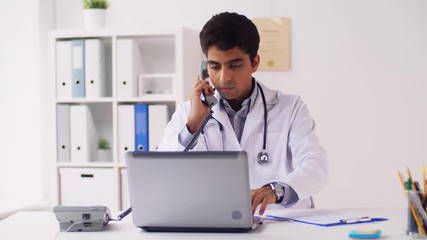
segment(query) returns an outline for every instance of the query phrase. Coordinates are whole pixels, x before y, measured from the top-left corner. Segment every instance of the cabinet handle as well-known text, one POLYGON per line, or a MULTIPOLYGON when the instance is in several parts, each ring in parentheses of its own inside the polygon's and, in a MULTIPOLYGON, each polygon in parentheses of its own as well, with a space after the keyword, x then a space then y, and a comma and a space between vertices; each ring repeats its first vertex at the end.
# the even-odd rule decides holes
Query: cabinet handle
POLYGON ((122 84, 125 85, 126 85, 126 81, 123 81, 122 84))
POLYGON ((82 148, 79 146, 78 145, 77 150, 80 150, 82 148))
POLYGON ((64 145, 62 145, 61 148, 64 149, 67 147, 64 145))
POLYGON ((92 178, 95 176, 92 174, 81 174, 81 178, 92 178))
POLYGON ((78 80, 76 80, 76 84, 80 84, 80 81, 78 80))
POLYGON ((128 147, 125 147, 124 150, 127 151, 128 149, 128 147))
POLYGON ((91 80, 90 83, 93 84, 94 84, 94 80, 91 80))
POLYGON ((64 82, 62 82, 62 86, 65 86, 67 84, 64 82))

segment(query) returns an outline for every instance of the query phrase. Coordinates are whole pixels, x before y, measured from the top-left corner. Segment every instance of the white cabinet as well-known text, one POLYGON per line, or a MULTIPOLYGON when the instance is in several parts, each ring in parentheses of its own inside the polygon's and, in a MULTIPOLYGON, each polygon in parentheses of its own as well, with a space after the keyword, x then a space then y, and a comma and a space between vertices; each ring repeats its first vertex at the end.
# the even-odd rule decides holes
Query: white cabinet
POLYGON ((115 193, 114 188, 115 185, 114 180, 114 168, 59 168, 59 172, 60 188, 64 190, 60 194, 61 205, 75 206, 102 205, 113 207, 117 205, 118 198, 114 197, 115 193))
MULTIPOLYGON (((112 211, 126 209, 129 201, 124 156, 124 152, 134 150, 141 137, 136 135, 135 122, 135 106, 143 104, 149 105, 162 105, 162 114, 146 119, 157 119, 161 122, 168 122, 177 106, 188 98, 198 72, 199 63, 202 58, 197 31, 181 28, 179 29, 140 29, 133 31, 124 31, 103 29, 90 31, 70 30, 57 30, 49 32, 49 95, 51 104, 49 108, 49 120, 52 127, 47 135, 52 151, 48 153, 52 163, 52 205, 107 205, 112 211), (100 139, 105 139, 110 145, 106 155, 104 150, 101 162, 98 150, 100 139)), ((161 132, 148 125, 148 136, 142 136, 152 141, 160 141, 159 136, 149 135, 161 132)), ((149 146, 156 146, 156 143, 150 142, 149 146)))

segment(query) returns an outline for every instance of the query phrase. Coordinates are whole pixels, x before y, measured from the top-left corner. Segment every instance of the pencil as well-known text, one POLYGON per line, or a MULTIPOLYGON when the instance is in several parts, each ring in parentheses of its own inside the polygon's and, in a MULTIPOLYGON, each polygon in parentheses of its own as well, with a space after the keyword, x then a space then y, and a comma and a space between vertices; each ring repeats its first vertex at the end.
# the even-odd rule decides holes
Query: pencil
MULTIPOLYGON (((399 170, 397 173, 403 188, 406 191, 408 191, 407 194, 408 201, 412 215, 413 216, 421 236, 426 236, 425 233, 424 229, 420 220, 411 201, 409 194, 409 189, 407 189, 403 180, 403 178, 399 170)), ((413 186, 411 187, 415 187, 412 181, 411 174, 409 168, 407 168, 407 170, 409 177, 408 181, 411 181, 413 186)), ((416 188, 412 188, 414 189, 416 188)))
POLYGON ((423 185, 423 194, 424 198, 425 198, 427 194, 427 190, 426 177, 426 170, 424 165, 422 168, 423 185))
POLYGON ((405 191, 406 189, 405 185, 402 175, 398 169, 397 172, 397 173, 402 186, 405 191))
POLYGON ((411 173, 409 169, 409 167, 407 167, 407 170, 408 176, 411 181, 412 185, 412 189, 415 191, 418 191, 415 189, 417 189, 415 185, 415 181, 414 183, 411 173))
MULTIPOLYGON (((419 231, 421 235, 421 236, 425 236, 425 232, 420 220, 414 208, 413 204, 410 203, 410 205, 411 211, 417 226, 419 231)), ((409 198, 408 200, 410 201, 409 198)))
POLYGON ((408 166, 407 165, 407 170, 408 176, 411 180, 413 183, 412 179, 413 181, 411 171, 410 170, 408 166))

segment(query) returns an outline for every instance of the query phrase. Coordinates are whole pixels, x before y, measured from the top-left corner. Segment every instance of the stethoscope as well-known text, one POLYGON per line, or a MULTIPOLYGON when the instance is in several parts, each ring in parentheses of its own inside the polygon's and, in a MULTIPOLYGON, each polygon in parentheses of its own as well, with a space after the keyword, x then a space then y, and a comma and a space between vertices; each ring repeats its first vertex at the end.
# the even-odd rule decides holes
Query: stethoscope
MULTIPOLYGON (((269 163, 270 159, 269 155, 266 150, 266 146, 267 126, 268 114, 267 110, 267 106, 264 93, 262 88, 260 84, 257 82, 257 86, 260 91, 263 103, 264 111, 264 121, 263 140, 263 144, 262 151, 259 152, 257 156, 257 160, 258 164, 263 165, 269 163)), ((223 150, 224 148, 224 142, 223 125, 216 119, 212 117, 219 125, 219 129, 222 135, 222 136, 223 150)), ((210 147, 208 143, 207 142, 205 130, 202 131, 203 135, 203 139, 205 143, 205 145, 208 151, 209 151, 210 147)), ((211 123, 209 123, 204 127, 208 127, 211 123)))
POLYGON ((266 150, 266 145, 267 127, 267 121, 268 115, 266 102, 264 93, 262 88, 258 82, 257 81, 257 85, 260 91, 262 98, 264 109, 264 122, 263 141, 263 147, 262 151, 258 153, 257 160, 258 163, 262 165, 266 164, 269 162, 270 158, 266 150))

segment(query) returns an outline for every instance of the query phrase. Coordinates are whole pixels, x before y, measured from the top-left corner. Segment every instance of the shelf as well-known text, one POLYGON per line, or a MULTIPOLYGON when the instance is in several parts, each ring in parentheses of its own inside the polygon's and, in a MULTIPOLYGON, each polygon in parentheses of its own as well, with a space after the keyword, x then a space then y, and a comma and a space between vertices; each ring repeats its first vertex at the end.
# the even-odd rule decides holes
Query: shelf
POLYGON ((112 168, 116 165, 112 162, 96 162, 80 163, 62 162, 58 162, 57 165, 58 168, 61 167, 81 168, 112 168))
MULTIPOLYGON (((173 29, 163 29, 145 27, 136 29, 56 30, 49 32, 49 73, 51 104, 49 111, 49 118, 52 122, 51 132, 47 133, 52 150, 49 154, 52 165, 52 202, 59 205, 65 203, 72 205, 80 204, 89 205, 99 204, 108 199, 104 204, 114 211, 129 207, 129 200, 127 187, 126 168, 124 158, 126 151, 132 151, 135 147, 136 126, 141 126, 143 121, 135 122, 136 115, 134 105, 141 103, 149 104, 148 115, 151 108, 153 120, 144 122, 150 127, 149 123, 166 125, 178 105, 188 98, 194 85, 194 77, 199 71, 198 67, 202 58, 202 54, 199 45, 198 31, 183 28, 173 29), (86 161, 100 159, 97 154, 98 142, 102 138, 108 140, 111 150, 110 162, 84 162, 86 161), (93 197, 87 198, 86 193, 93 193, 93 197), (80 81, 86 83, 84 88, 79 85, 80 81), (108 197, 101 196, 108 192, 108 197)), ((152 145, 161 139, 162 133, 155 135, 156 131, 148 131, 152 134, 152 145)), ((151 130, 156 130, 156 125, 151 125, 151 130)), ((156 147, 149 147, 152 151, 156 147)))
POLYGON ((149 74, 145 73, 147 74, 140 74, 139 76, 143 78, 174 78, 175 74, 173 73, 150 73, 152 74, 148 73, 149 74))
POLYGON ((58 99, 57 98, 56 103, 62 104, 85 103, 112 103, 113 101, 114 100, 110 97, 106 97, 108 98, 78 98, 62 99, 58 99))
POLYGON ((176 29, 163 29, 147 27, 146 28, 137 30, 133 29, 127 29, 123 28, 119 29, 93 29, 89 30, 83 29, 74 29, 58 30, 54 30, 49 33, 50 37, 58 39, 86 38, 97 38, 102 37, 100 38, 115 37, 129 37, 152 36, 158 36, 169 35, 173 36, 177 32, 176 29))
POLYGON ((118 99, 117 102, 120 103, 130 103, 141 102, 152 103, 156 102, 163 103, 169 102, 176 101, 176 100, 173 95, 169 94, 145 94, 145 95, 140 97, 134 98, 118 99))

